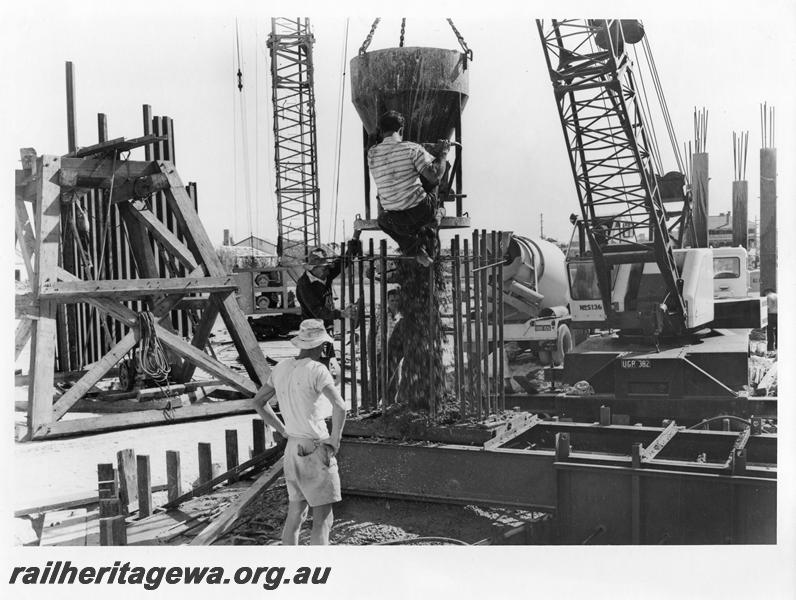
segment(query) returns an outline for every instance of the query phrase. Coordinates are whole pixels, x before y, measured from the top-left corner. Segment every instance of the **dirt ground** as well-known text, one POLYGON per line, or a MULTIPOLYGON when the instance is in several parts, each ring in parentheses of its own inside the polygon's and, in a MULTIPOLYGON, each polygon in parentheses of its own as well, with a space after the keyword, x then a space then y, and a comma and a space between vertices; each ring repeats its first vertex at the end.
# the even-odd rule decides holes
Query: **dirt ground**
MULTIPOLYGON (((338 545, 418 544, 422 545, 493 543, 507 531, 539 518, 540 514, 521 510, 480 507, 472 505, 463 506, 365 497, 346 496, 334 508, 334 521, 330 536, 330 543, 338 545)), ((218 541, 218 545, 275 545, 280 543, 281 530, 287 511, 287 492, 284 479, 280 479, 249 506, 235 527, 218 541)), ((308 544, 312 523, 311 512, 300 533, 300 544, 308 544)))

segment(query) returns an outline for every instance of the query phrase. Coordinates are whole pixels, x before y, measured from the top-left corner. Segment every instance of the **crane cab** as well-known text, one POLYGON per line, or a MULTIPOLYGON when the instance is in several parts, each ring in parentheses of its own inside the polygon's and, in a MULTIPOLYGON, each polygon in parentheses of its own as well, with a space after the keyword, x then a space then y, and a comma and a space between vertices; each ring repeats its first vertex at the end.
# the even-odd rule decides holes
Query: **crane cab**
POLYGON ((745 248, 740 247, 721 247, 712 249, 714 278, 713 283, 714 297, 718 299, 731 298, 745 298, 749 295, 750 283, 747 265, 748 254, 745 248))
MULTIPOLYGON (((656 263, 630 263, 611 265, 609 275, 611 286, 611 306, 605 308, 598 285, 598 278, 595 265, 591 257, 575 257, 568 260, 568 274, 572 300, 570 310, 574 326, 580 328, 613 328, 631 331, 635 330, 644 331, 657 319, 664 319, 663 315, 659 315, 660 307, 666 300, 667 290, 656 263)), ((674 251, 674 256, 683 284, 682 292, 687 308, 686 325, 689 330, 700 328, 713 320, 713 255, 711 249, 679 249, 674 251)))

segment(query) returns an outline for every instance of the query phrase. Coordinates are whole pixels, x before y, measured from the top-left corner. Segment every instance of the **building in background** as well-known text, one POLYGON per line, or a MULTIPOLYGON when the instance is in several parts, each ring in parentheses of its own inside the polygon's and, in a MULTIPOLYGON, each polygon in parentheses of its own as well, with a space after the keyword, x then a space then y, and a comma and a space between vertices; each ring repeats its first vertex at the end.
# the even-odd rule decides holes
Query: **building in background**
MULTIPOLYGON (((732 231, 732 216, 730 211, 716 215, 712 215, 708 217, 708 239, 710 247, 720 247, 731 246, 733 238, 732 231)), ((747 249, 752 256, 757 254, 758 245, 757 224, 753 221, 749 221, 747 230, 748 234, 748 245, 747 249)))

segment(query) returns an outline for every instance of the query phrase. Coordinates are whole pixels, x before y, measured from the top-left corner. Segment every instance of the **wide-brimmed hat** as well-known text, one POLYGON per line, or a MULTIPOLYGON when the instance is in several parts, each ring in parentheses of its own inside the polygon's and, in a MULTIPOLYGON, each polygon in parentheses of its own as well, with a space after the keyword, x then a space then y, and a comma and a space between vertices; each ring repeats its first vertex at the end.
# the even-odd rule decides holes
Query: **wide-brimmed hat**
POLYGON ((326 330, 323 321, 316 319, 307 319, 301 322, 298 335, 291 339, 291 343, 296 347, 300 349, 310 349, 315 348, 322 344, 328 342, 332 344, 333 340, 326 330))
POLYGON ((312 250, 308 255, 307 262, 303 265, 305 270, 311 270, 316 267, 323 266, 332 266, 333 261, 327 257, 327 252, 322 248, 319 247, 312 250))

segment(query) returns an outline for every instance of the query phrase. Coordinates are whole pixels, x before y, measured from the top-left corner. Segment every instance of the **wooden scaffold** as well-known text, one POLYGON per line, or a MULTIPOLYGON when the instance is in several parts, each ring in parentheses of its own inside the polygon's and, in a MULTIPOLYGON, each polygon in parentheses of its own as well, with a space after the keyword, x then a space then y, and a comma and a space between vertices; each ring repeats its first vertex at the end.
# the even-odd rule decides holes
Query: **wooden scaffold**
POLYGON ((71 152, 67 156, 37 155, 29 149, 22 150, 23 168, 16 171, 16 231, 31 284, 31 293, 17 297, 17 313, 21 318, 17 333, 17 348, 30 335, 31 348, 26 439, 37 439, 227 413, 247 408, 248 399, 183 406, 169 411, 147 410, 64 421, 64 415, 139 344, 142 334, 153 335, 178 364, 170 379, 174 384, 190 381, 196 367, 250 397, 266 379, 270 370, 234 294, 237 286, 233 277, 226 272, 195 210, 194 203, 170 160, 124 160, 123 153, 159 141, 155 134, 129 140, 120 138, 71 152), (103 204, 116 206, 128 237, 135 278, 100 278, 96 270, 83 268, 82 277, 62 267, 62 245, 68 231, 75 239, 80 236, 68 209, 91 190, 98 190, 103 204), (111 336, 104 353, 65 391, 56 388, 57 314, 67 314, 62 307, 83 302, 120 325, 121 335, 111 336), (213 325, 220 314, 249 377, 242 375, 204 351, 213 325), (201 307, 201 318, 193 325, 190 340, 178 334, 172 324, 172 312, 187 304, 201 307), (160 191, 180 232, 174 232, 145 200, 160 191), (158 264, 159 258, 179 267, 164 277, 158 264))

